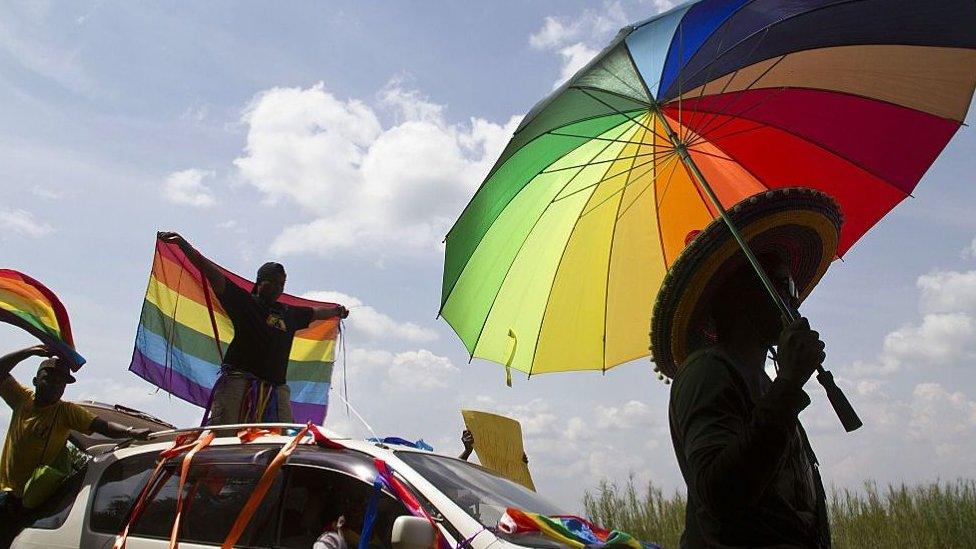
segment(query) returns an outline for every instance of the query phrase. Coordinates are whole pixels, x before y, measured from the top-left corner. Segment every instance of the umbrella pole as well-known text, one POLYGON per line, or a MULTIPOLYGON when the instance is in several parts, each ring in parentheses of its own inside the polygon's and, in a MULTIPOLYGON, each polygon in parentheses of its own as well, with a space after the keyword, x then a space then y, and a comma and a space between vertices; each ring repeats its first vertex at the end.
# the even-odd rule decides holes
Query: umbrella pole
MULTIPOLYGON (((767 274, 738 230, 706 179, 689 153, 687 148, 674 131, 658 105, 654 104, 651 108, 663 127, 668 137, 685 166, 689 168, 699 185, 705 192, 712 204, 716 209, 742 250, 787 324, 791 324, 799 317, 799 313, 788 305, 773 285, 767 274)), ((831 372, 819 364, 817 380, 824 388, 830 402, 846 431, 851 432, 862 426, 862 422, 841 389, 835 383, 831 372)))

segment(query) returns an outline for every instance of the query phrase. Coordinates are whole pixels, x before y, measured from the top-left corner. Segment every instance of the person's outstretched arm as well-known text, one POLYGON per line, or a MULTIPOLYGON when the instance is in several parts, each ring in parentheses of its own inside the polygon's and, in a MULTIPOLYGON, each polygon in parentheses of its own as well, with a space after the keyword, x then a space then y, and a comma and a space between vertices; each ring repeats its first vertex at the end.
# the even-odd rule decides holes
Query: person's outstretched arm
POLYGON ((323 320, 335 317, 343 319, 348 318, 349 312, 343 305, 336 305, 332 307, 316 307, 312 308, 312 320, 323 320))
POLYGON ((160 232, 157 237, 168 243, 173 243, 180 247, 191 263, 201 271, 210 283, 215 293, 219 295, 224 293, 226 282, 226 278, 222 272, 209 260, 203 256, 185 240, 182 236, 175 232, 160 232))
POLYGON ((55 356, 55 352, 44 345, 37 345, 8 353, 0 358, 0 381, 4 381, 14 367, 25 360, 32 357, 42 357, 49 358, 55 356))

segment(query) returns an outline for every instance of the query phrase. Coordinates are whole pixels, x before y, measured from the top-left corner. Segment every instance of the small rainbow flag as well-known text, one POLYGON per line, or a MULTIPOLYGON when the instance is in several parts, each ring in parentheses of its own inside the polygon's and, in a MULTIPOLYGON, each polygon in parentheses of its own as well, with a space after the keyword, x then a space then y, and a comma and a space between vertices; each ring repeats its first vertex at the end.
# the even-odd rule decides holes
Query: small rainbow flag
POLYGON ((657 544, 641 541, 627 533, 616 530, 606 530, 580 517, 568 515, 546 516, 509 507, 498 523, 498 529, 510 535, 530 533, 538 533, 573 549, 662 549, 657 544))
POLYGON ((22 328, 36 337, 43 343, 57 351, 58 356, 70 362, 72 370, 76 371, 85 363, 85 359, 76 352, 68 316, 65 308, 56 295, 38 281, 17 271, 6 269, 0 269, 0 320, 22 328))
MULTIPOLYGON (((206 279, 177 245, 157 239, 152 269, 135 341, 135 347, 129 370, 155 385, 182 399, 199 406, 206 407, 213 387, 219 377, 222 358, 234 334, 233 325, 206 279)), ((322 423, 326 414, 339 321, 335 318, 311 323, 309 327, 296 333, 287 370, 287 382, 291 391, 293 416, 296 422, 322 423)), ((278 301, 288 305, 316 307, 334 305, 283 294, 278 301)), ((221 267, 229 281, 250 293, 253 283, 221 267)))

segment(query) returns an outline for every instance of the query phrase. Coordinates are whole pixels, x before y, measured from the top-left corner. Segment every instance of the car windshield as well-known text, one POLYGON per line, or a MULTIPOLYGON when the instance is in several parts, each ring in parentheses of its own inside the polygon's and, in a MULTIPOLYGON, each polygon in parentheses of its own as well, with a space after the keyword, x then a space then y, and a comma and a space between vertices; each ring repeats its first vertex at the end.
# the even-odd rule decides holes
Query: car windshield
POLYGON ((487 528, 495 529, 499 520, 509 507, 550 516, 564 514, 556 505, 522 486, 479 466, 458 459, 416 452, 397 452, 397 456, 425 478, 449 498, 487 528))

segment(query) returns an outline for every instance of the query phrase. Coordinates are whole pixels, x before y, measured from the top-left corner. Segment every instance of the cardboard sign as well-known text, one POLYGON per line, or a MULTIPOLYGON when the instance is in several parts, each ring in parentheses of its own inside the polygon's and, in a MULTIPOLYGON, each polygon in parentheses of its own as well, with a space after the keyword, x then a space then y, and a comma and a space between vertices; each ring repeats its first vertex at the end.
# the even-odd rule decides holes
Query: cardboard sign
POLYGON ((529 489, 536 491, 527 464, 523 461, 524 451, 521 427, 517 421, 506 417, 490 413, 463 409, 461 412, 467 429, 474 435, 475 441, 474 449, 481 464, 492 471, 529 489))

